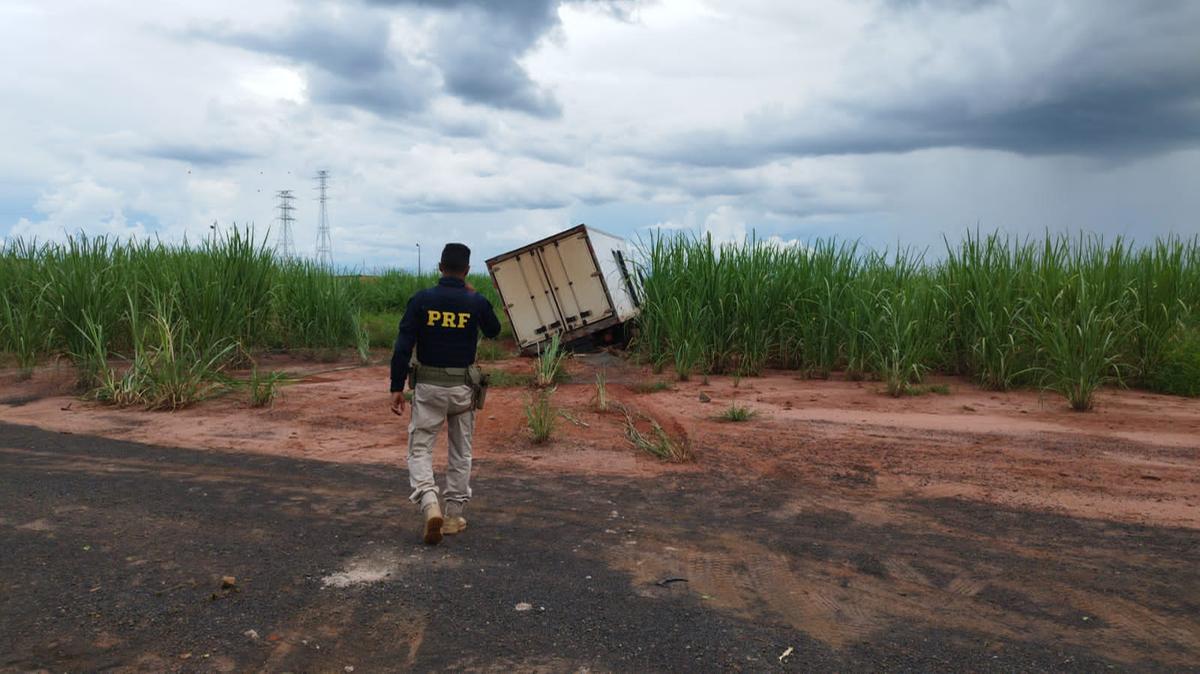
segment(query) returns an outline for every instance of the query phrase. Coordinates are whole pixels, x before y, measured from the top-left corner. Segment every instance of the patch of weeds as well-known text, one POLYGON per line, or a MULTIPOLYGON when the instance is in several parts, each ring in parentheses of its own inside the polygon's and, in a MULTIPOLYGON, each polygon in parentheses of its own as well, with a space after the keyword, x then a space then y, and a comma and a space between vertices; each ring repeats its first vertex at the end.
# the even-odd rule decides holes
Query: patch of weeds
POLYGON ((271 371, 264 375, 260 374, 256 366, 252 371, 248 384, 250 392, 250 403, 252 407, 260 408, 270 406, 277 397, 281 383, 287 379, 286 373, 279 371, 271 371))
POLYGON ((729 422, 744 422, 749 420, 757 414, 754 411, 744 406, 733 403, 716 418, 719 420, 729 422))
POLYGON ((359 319, 359 327, 366 332, 370 348, 389 348, 393 346, 397 336, 398 328, 402 315, 398 313, 363 313, 359 319))
POLYGON ((610 402, 608 396, 606 385, 607 378, 604 370, 596 373, 594 403, 598 412, 604 413, 609 410, 610 402))
POLYGON ((652 380, 648 381, 638 382, 630 385, 631 390, 635 393, 642 394, 647 394, 670 390, 673 388, 669 382, 661 380, 652 380))
POLYGON ((533 444, 541 444, 549 440, 557 423, 558 413, 551 404, 551 399, 554 389, 543 389, 533 393, 530 400, 525 407, 525 413, 533 444))
POLYGON ((527 387, 532 385, 534 381, 533 375, 524 373, 515 373, 503 371, 490 372, 490 386, 498 388, 523 387, 527 387))
POLYGON ((625 429, 627 439, 637 448, 663 460, 675 463, 681 463, 691 461, 694 457, 686 443, 673 440, 655 420, 649 418, 650 428, 649 435, 642 433, 637 427, 633 413, 626 409, 626 416, 625 429))
POLYGON ((564 410, 559 410, 558 415, 576 426, 586 428, 590 428, 589 424, 580 419, 576 416, 564 410))
POLYGON ((536 385, 540 387, 548 387, 562 380, 564 373, 563 363, 567 354, 561 347, 560 336, 556 333, 544 350, 539 344, 539 354, 534 364, 536 385))
POLYGON ((363 322, 361 316, 355 315, 353 323, 353 328, 355 336, 355 346, 359 362, 364 365, 369 364, 370 360, 371 336, 363 322))
POLYGON ((1166 350, 1162 362, 1146 380, 1145 385, 1152 391, 1174 395, 1194 397, 1200 396, 1200 329, 1188 331, 1181 331, 1166 350))
POLYGON ((478 345, 476 354, 479 361, 493 361, 502 360, 506 358, 510 355, 508 351, 504 349, 500 342, 493 340, 481 340, 478 345))
POLYGON ((240 345, 229 340, 220 340, 205 348, 200 347, 188 322, 177 314, 178 309, 160 294, 152 299, 154 307, 145 326, 140 322, 133 295, 128 298, 130 309, 126 315, 133 340, 131 361, 127 369, 119 376, 105 364, 99 365, 102 349, 99 330, 95 331, 95 343, 99 381, 92 394, 100 402, 121 406, 140 405, 149 410, 176 410, 190 405, 228 387, 231 381, 222 371, 233 358, 240 345))

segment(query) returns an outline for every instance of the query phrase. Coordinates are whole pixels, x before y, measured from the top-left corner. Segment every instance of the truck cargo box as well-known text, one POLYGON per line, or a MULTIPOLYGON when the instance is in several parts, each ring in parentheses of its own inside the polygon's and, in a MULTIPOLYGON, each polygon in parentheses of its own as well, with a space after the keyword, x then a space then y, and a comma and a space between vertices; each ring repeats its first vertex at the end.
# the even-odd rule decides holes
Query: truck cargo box
POLYGON ((511 325, 518 346, 525 352, 536 350, 537 345, 560 333, 562 343, 568 343, 615 328, 637 316, 640 306, 632 278, 634 271, 628 257, 628 249, 623 239, 581 224, 526 246, 488 259, 486 263, 511 325))

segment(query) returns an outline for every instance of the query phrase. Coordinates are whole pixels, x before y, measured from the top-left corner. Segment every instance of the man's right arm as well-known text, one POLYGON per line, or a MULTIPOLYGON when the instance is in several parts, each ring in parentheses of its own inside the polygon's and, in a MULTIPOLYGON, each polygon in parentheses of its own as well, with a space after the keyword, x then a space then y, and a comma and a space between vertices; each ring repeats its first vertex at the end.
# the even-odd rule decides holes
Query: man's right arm
POLYGON ((404 390, 413 349, 416 343, 419 323, 418 315, 419 311, 418 295, 414 295, 409 301, 404 315, 400 323, 391 361, 391 380, 390 391, 394 393, 404 390))

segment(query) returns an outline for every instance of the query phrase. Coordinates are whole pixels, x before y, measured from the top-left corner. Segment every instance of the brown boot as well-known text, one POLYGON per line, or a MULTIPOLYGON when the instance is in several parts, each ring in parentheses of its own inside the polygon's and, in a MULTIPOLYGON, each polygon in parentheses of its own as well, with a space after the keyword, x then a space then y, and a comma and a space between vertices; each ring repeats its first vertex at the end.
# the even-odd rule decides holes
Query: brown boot
POLYGON ((447 535, 452 535, 460 533, 466 530, 467 526, 467 520, 463 516, 464 504, 460 502, 448 501, 446 505, 446 516, 442 528, 442 532, 447 535))
POLYGON ((434 501, 423 508, 425 523, 424 534, 423 539, 426 544, 433 545, 440 543, 443 537, 443 528, 444 520, 441 509, 437 502, 434 501))

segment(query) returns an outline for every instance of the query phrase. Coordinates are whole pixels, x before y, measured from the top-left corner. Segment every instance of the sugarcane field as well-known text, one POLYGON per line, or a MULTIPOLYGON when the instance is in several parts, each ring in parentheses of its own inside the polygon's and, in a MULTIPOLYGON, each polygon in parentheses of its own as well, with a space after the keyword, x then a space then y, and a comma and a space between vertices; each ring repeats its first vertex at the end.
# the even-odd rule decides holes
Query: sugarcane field
POLYGON ((158 1, 0 1, 0 167, 0 674, 351 674, 444 672, 542 674, 1200 672, 1200 221, 1200 0, 368 0, 158 1))

